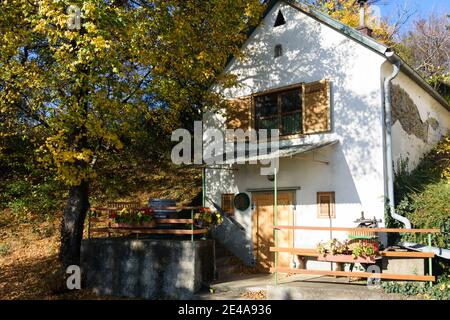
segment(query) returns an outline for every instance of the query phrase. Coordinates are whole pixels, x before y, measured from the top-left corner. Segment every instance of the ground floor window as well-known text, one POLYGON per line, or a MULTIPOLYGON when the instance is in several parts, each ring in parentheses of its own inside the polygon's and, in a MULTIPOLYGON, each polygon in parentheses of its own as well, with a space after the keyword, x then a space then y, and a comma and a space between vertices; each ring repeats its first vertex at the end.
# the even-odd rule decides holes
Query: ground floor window
POLYGON ((234 207, 233 203, 234 199, 234 194, 222 194, 221 197, 221 207, 224 213, 229 216, 233 216, 234 214, 234 207))
POLYGON ((318 218, 327 219, 332 219, 336 218, 335 205, 335 192, 318 192, 317 195, 318 217, 318 218))

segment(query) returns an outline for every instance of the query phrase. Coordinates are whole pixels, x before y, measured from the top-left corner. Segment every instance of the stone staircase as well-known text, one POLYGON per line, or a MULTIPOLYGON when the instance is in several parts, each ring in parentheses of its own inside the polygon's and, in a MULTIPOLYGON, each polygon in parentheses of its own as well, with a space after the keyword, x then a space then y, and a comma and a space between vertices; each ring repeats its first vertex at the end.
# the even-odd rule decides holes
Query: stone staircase
POLYGON ((217 241, 215 241, 215 253, 216 271, 215 278, 222 280, 227 278, 239 272, 241 263, 239 259, 234 255, 230 251, 217 241))

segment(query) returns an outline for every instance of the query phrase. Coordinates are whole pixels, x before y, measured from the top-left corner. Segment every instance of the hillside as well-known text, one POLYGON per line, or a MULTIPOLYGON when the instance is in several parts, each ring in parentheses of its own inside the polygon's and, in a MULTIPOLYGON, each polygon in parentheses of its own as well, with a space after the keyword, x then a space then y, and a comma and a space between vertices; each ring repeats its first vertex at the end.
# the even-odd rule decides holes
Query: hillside
MULTIPOLYGON (((17 209, 5 208, 0 211, 0 282, 0 299, 98 299, 94 293, 85 290, 69 293, 61 293, 55 292, 56 285, 54 275, 58 268, 59 230, 61 215, 60 211, 44 214, 27 210, 27 214, 17 214, 17 209)), ((152 173, 141 170, 132 170, 119 174, 130 178, 117 180, 121 188, 106 188, 110 197, 97 191, 91 201, 93 205, 99 204, 103 201, 139 201, 146 203, 149 198, 172 198, 183 204, 189 203, 200 192, 201 178, 199 170, 172 168, 156 170, 152 173)), ((62 205, 64 196, 60 200, 62 205)))

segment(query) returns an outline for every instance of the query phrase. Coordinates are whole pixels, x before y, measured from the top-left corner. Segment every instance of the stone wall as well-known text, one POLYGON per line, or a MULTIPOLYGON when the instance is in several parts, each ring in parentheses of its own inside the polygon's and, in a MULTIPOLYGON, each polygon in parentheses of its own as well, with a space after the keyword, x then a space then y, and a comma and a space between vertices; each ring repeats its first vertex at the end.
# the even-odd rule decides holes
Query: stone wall
POLYGON ((429 121, 422 121, 418 108, 407 92, 398 85, 393 85, 391 94, 392 98, 392 122, 393 126, 398 120, 407 134, 413 135, 420 139, 427 144, 428 141, 428 133, 430 121, 434 128, 440 126, 436 119, 432 119, 429 121))
POLYGON ((147 240, 138 240, 118 238, 98 238, 94 239, 83 240, 82 247, 81 267, 84 287, 93 289, 97 294, 136 298, 155 299, 189 299, 204 286, 213 280, 215 268, 214 249, 214 241, 210 240, 201 241, 147 240))

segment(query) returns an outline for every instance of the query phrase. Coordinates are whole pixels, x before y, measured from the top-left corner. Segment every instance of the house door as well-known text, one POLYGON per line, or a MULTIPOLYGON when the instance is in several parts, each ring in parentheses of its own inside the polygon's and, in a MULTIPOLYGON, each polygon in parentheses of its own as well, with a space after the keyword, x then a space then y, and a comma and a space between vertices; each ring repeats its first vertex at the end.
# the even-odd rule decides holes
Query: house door
MULTIPOLYGON (((268 272, 273 265, 274 261, 274 253, 270 251, 270 247, 274 247, 274 234, 272 226, 274 225, 274 197, 273 193, 254 193, 252 197, 255 208, 252 218, 253 226, 253 247, 257 268, 262 272, 268 272)), ((293 225, 293 212, 294 196, 293 192, 278 192, 278 225, 293 225)), ((278 232, 279 247, 293 247, 293 230, 283 230, 278 232)), ((287 253, 279 253, 279 266, 285 267, 289 267, 291 259, 291 254, 287 253)))

